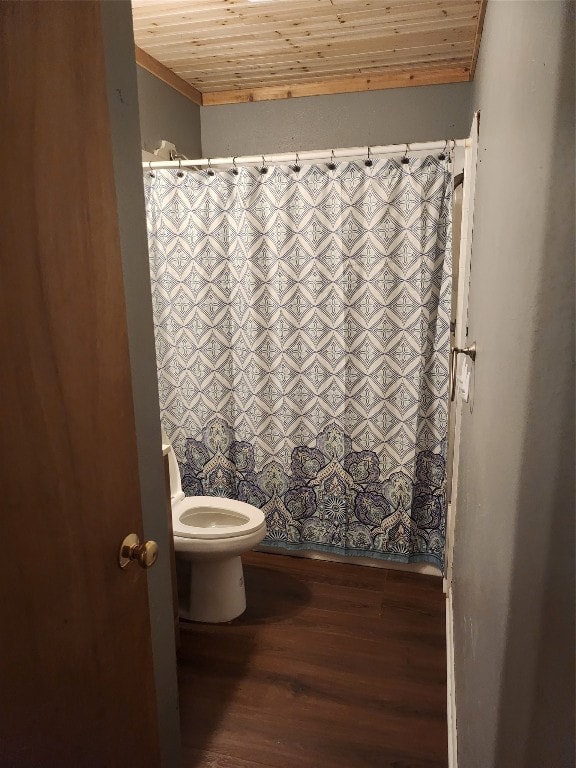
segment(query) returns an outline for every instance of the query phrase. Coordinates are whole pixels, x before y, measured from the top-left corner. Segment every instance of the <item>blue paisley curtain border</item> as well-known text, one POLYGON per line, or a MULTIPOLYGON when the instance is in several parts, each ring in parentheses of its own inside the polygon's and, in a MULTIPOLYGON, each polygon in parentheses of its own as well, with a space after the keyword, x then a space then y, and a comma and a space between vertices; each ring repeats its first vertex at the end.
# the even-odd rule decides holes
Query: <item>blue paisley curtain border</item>
POLYGON ((317 442, 320 446, 332 445, 331 458, 316 447, 298 446, 293 450, 292 473, 284 494, 278 484, 280 468, 268 465, 263 472, 256 473, 252 445, 232 440, 233 430, 222 420, 216 419, 203 430, 204 440, 186 439, 186 461, 179 464, 183 490, 187 496, 214 495, 234 498, 264 509, 269 531, 263 545, 284 550, 312 550, 337 553, 346 556, 378 558, 406 562, 408 550, 417 544, 418 529, 429 531, 428 552, 410 552, 410 562, 426 562, 440 567, 443 563, 445 504, 445 459, 431 451, 422 451, 417 455, 415 483, 403 472, 394 473, 379 484, 378 456, 368 451, 342 453, 337 449, 348 445, 351 449, 352 441, 334 424, 330 424, 317 442), (332 533, 331 543, 324 543, 313 526, 306 527, 318 507, 313 484, 323 470, 326 479, 339 477, 338 493, 333 493, 323 500, 322 508, 332 533), (410 510, 418 525, 403 528, 402 511, 410 510), (356 522, 351 525, 345 501, 346 493, 353 496, 352 505, 356 522), (390 548, 379 550, 376 546, 387 543, 390 548))

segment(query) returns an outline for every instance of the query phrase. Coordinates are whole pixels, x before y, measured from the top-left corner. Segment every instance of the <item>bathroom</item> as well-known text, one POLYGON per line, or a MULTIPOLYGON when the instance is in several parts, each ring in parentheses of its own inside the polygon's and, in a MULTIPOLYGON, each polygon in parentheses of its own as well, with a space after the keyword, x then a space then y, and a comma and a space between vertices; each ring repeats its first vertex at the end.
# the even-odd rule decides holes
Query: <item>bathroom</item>
MULTIPOLYGON (((8 260, 3 298, 7 356, 13 363, 3 386, 12 407, 6 412, 4 456, 29 456, 42 504, 23 504, 22 489, 28 485, 22 462, 10 459, 5 465, 8 577, 2 599, 12 631, 3 641, 5 765, 120 765, 120 759, 101 750, 109 733, 144 765, 177 765, 178 754, 200 767, 199 749, 207 754, 206 766, 316 765, 310 751, 317 691, 295 677, 300 667, 319 659, 337 677, 339 653, 345 653, 336 630, 348 610, 369 646, 384 594, 400 635, 403 616, 433 661, 411 656, 413 675, 435 678, 434 706, 444 697, 442 716, 431 724, 417 718, 429 705, 425 698, 392 730, 379 738, 380 722, 370 702, 381 702, 386 678, 373 693, 369 662, 361 646, 349 656, 358 676, 349 678, 348 702, 339 698, 330 704, 347 712, 349 702, 360 700, 365 719, 330 734, 325 713, 323 737, 333 765, 469 766, 571 765, 573 558, 560 544, 573 538, 573 16, 568 3, 488 1, 475 81, 199 108, 140 67, 130 57, 131 17, 125 3, 79 4, 70 12, 77 27, 89 20, 98 33, 82 37, 93 70, 85 75, 104 84, 82 95, 84 107, 67 120, 82 81, 67 77, 64 56, 41 58, 41 23, 13 27, 4 50, 2 72, 16 55, 15 44, 31 52, 5 85, 10 111, 5 178, 35 180, 35 206, 30 207, 29 187, 12 181, 5 206, 15 212, 4 232, 3 253, 11 249, 29 257, 8 260), (249 554, 245 560, 247 615, 211 633, 199 628, 194 647, 203 654, 182 664, 193 687, 203 673, 203 699, 186 712, 188 728, 179 733, 164 469, 158 455, 156 364, 151 331, 149 264, 140 255, 146 249, 140 149, 153 152, 163 138, 191 158, 413 143, 467 137, 480 111, 468 340, 477 342, 473 407, 464 410, 460 435, 459 509, 450 589, 453 591, 449 628, 444 628, 445 598, 441 576, 343 564, 338 592, 327 586, 334 577, 334 563, 272 554, 288 562, 285 570, 264 559, 268 553, 249 554), (144 572, 134 566, 101 575, 97 567, 132 529, 160 547, 158 563, 149 571, 147 593, 144 572), (249 695, 254 699, 254 722, 234 714, 238 680, 249 680, 260 626, 268 661, 289 659, 286 667, 262 668, 249 695), (285 734, 273 691, 284 692, 302 715, 289 742, 278 735, 272 756, 256 745, 260 711, 261 736, 273 747, 274 734, 285 734), (306 623, 313 623, 326 642, 299 648, 306 623), (46 80, 57 73, 62 87, 25 89, 41 69, 46 80), (89 225, 100 254, 98 262, 83 239, 65 240, 89 225), (152 732, 161 758, 146 757, 141 745, 152 732), (75 199, 89 199, 91 216, 75 215, 75 199), (214 658, 219 647, 225 654, 212 670, 197 660, 214 658), (58 534, 27 538, 35 524, 58 534), (100 201, 116 199, 114 222, 100 201), (40 646, 22 620, 26 614, 43 642, 40 646), (253 728, 238 754, 233 743, 253 728), (116 657, 123 660, 126 677, 117 675, 116 657), (61 681, 60 707, 50 707, 61 681), (220 726, 237 718, 227 737, 220 726), (43 235, 17 217, 27 215, 43 235), (122 275, 110 254, 121 254, 122 275), (102 590, 116 596, 108 609, 102 590), (445 660, 446 642, 451 631, 452 649, 445 660), (108 100, 109 119, 99 106, 108 100)), ((391 686, 406 649, 385 645, 391 686)), ((44 26, 56 50, 66 51, 65 23, 44 26)))
MULTIPOLYGON (((183 735, 196 726, 196 738, 188 737, 184 753, 199 763, 225 755, 228 759, 270 764, 279 743, 289 765, 303 749, 317 763, 354 764, 348 751, 363 742, 363 765, 394 757, 443 763, 446 752, 445 624, 441 566, 431 558, 404 566, 402 554, 355 556, 353 548, 307 547, 283 547, 285 506, 278 513, 263 501, 264 480, 259 480, 251 502, 267 510, 268 531, 264 542, 259 535, 246 545, 239 535, 233 541, 243 549, 247 612, 241 616, 244 599, 233 586, 243 581, 238 562, 207 562, 205 550, 218 539, 198 540, 178 519, 191 520, 191 512, 173 510, 180 612, 179 687, 183 735), (427 632, 425 647, 404 637, 404 655, 424 655, 421 692, 404 696, 376 695, 355 705, 346 678, 366 680, 355 647, 364 646, 363 658, 376 691, 402 687, 405 671, 392 680, 389 671, 399 653, 399 633, 409 633, 409 612, 422 617, 415 625, 420 636, 427 632), (334 701, 350 699, 346 720, 368 722, 370 707, 407 709, 424 697, 428 703, 417 729, 424 735, 414 751, 382 745, 400 738, 407 721, 397 716, 389 734, 385 716, 351 735, 333 713, 334 701), (333 657, 318 650, 306 669, 297 674, 298 656, 307 656, 328 634, 338 651, 342 680, 326 692, 322 680, 333 657), (250 699, 254 695, 276 702, 268 713, 260 712, 258 730, 247 729, 240 739, 236 724, 251 717, 250 699), (409 577, 396 571, 387 576, 386 568, 408 568, 427 577, 412 580, 421 602, 411 593, 409 577), (297 723, 300 707, 314 708, 305 737, 297 723), (190 628, 188 620, 213 622, 233 620, 233 627, 190 628), (325 740, 321 728, 344 733, 325 740), (349 617, 350 627, 334 619, 343 611, 349 617), (327 559, 323 564, 301 559, 305 555, 327 559), (234 672, 227 667, 231 651, 234 646, 234 672), (253 545, 266 555, 247 555, 253 545), (265 650, 271 643, 276 650, 274 660, 265 650), (397 633, 383 627, 397 624, 397 633), (404 605, 397 617, 394 605, 404 605), (370 747, 375 726, 379 733, 370 747)), ((154 206, 149 232, 154 283, 153 306, 162 307, 156 321, 162 424, 179 455, 169 449, 173 476, 179 473, 187 497, 228 496, 227 487, 215 488, 210 476, 220 468, 224 478, 231 470, 244 485, 244 472, 235 469, 234 448, 211 449, 215 435, 209 431, 212 423, 225 433, 228 410, 220 389, 212 397, 208 388, 216 386, 210 360, 200 351, 182 358, 178 350, 226 343, 224 336, 212 337, 209 316, 245 327, 248 321, 238 317, 238 307, 197 307, 194 290, 206 291, 212 274, 224 275, 221 263, 204 272, 206 262, 213 266, 218 244, 197 263, 193 254, 182 252, 174 262, 172 233, 173 184, 184 184, 178 206, 185 218, 196 203, 185 194, 194 177, 161 174, 158 164, 169 141, 173 151, 188 158, 237 157, 237 167, 223 166, 223 180, 234 181, 233 171, 245 166, 242 156, 259 154, 269 170, 259 178, 268 184, 276 166, 281 168, 283 182, 306 176, 306 164, 331 169, 320 160, 308 159, 308 151, 351 146, 371 146, 374 159, 382 159, 377 145, 422 142, 435 137, 443 139, 434 156, 454 152, 453 172, 456 177, 464 164, 464 146, 454 146, 450 137, 467 138, 473 121, 468 84, 378 91, 201 108, 163 80, 157 65, 138 52, 144 64, 138 68, 140 122, 147 207, 154 206), (187 450, 194 450, 208 469, 186 461, 187 450), (185 323, 171 303, 183 296, 185 323), (290 157, 281 164, 274 155, 287 152, 290 157), (303 171, 293 171, 297 152, 303 171), (190 371, 203 383, 194 385, 190 371), (181 373, 171 373, 173 363, 181 373)), ((280 462, 279 449, 255 438, 255 428, 237 414, 231 440, 248 442, 253 471, 261 473, 268 461, 280 462), (252 446, 261 453, 255 463, 252 446)), ((251 364, 266 369, 268 361, 251 355, 253 346, 265 344, 261 330, 254 340, 240 337, 250 350, 230 357, 230 364, 246 372, 251 364)), ((232 384, 229 402, 246 412, 252 403, 268 412, 266 405, 240 391, 245 378, 232 384)), ((196 174, 202 187, 194 187, 196 199, 204 199, 205 186, 219 179, 204 168, 190 171, 178 160, 181 174, 196 174)), ((264 319, 256 310, 250 321, 272 329, 266 339, 277 348, 280 341, 273 327, 279 312, 264 319)), ((294 458, 309 449, 291 440, 288 449, 292 459, 281 463, 290 479, 294 458)), ((186 506, 181 485, 173 489, 173 505, 186 506)), ((324 310, 306 323, 329 324, 332 318, 324 310)), ((280 343, 291 371, 297 370, 298 360, 280 343)), ((282 400, 289 416, 299 407, 293 396, 282 400)), ((266 382, 264 370, 249 382, 260 391, 266 382)), ((336 471, 344 482, 352 479, 343 473, 344 459, 336 471)), ((322 446, 325 423, 315 428, 322 446)), ((285 309, 282 315, 287 324, 295 322, 285 309)), ((330 265, 318 268, 330 279, 330 265)), ((363 168, 367 152, 355 161, 363 168)), ((218 371, 227 364, 219 354, 218 371)), ((311 385, 313 378, 303 378, 303 387, 311 385)), ((315 429, 310 417, 303 428, 315 429)), ((278 414, 278 402, 267 406, 278 414)), ((219 298, 219 283, 211 283, 219 298)), ((262 203, 245 202, 246 209, 262 203)), ((319 368, 326 362, 315 356, 319 368)), ((227 376, 218 374, 218 386, 227 376)), ((311 412, 316 401, 305 404, 311 412)))

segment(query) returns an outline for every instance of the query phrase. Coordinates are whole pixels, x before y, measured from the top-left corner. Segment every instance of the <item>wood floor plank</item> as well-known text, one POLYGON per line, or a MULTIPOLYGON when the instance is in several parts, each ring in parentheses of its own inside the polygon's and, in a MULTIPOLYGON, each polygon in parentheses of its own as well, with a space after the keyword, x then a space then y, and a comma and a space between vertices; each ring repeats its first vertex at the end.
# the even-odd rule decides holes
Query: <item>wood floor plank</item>
POLYGON ((188 746, 187 751, 188 759, 194 761, 186 765, 202 766, 202 768, 274 768, 268 764, 256 763, 252 758, 249 760, 244 760, 235 756, 224 755, 219 753, 207 750, 200 751, 188 746))
MULTIPOLYGON (((388 681, 398 679, 407 684, 412 683, 422 687, 444 681, 444 650, 428 654, 423 660, 420 653, 409 647, 398 652, 397 644, 373 641, 359 644, 356 648, 351 648, 348 638, 335 635, 327 639, 324 634, 307 632, 305 649, 301 639, 287 633, 283 636, 265 637, 258 642, 257 653, 248 658, 247 665, 253 675, 273 672, 289 666, 290 674, 313 675, 320 681, 326 677, 330 685, 334 679, 343 680, 352 688, 356 680, 369 687, 380 685, 380 679, 385 676, 388 681), (335 660, 338 666, 335 672, 335 660)), ((239 644, 219 641, 204 635, 193 643, 187 643, 187 652, 180 655, 182 669, 192 670, 194 674, 204 674, 204 659, 210 654, 218 657, 218 673, 234 675, 241 654, 239 644)))
POLYGON ((184 761, 185 768, 315 768, 444 768, 447 764, 445 622, 441 581, 435 577, 262 553, 250 553, 244 559, 248 606, 246 614, 223 626, 182 622, 182 642, 179 658, 179 675, 184 761))

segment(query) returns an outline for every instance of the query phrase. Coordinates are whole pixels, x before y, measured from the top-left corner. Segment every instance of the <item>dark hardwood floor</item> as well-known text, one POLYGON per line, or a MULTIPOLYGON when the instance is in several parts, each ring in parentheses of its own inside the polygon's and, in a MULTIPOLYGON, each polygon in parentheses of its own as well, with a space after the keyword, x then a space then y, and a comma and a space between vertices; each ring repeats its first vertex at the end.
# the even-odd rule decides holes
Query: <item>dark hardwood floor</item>
POLYGON ((432 576, 261 553, 250 553, 243 558, 248 608, 244 615, 224 626, 182 622, 179 677, 184 768, 445 768, 447 764, 445 606, 441 580, 432 576))

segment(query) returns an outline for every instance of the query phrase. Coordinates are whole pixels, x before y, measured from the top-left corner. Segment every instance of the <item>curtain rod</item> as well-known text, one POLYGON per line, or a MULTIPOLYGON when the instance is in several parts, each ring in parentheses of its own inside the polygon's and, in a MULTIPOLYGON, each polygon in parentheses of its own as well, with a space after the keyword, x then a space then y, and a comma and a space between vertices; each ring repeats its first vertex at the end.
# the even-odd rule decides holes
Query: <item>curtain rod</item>
POLYGON ((366 157, 369 149, 371 158, 377 159, 379 155, 441 150, 445 148, 466 147, 470 145, 470 139, 451 139, 431 142, 378 146, 343 148, 339 149, 317 150, 276 154, 272 154, 230 157, 226 158, 209 158, 166 161, 143 161, 142 166, 147 169, 172 169, 224 165, 261 163, 278 164, 287 164, 295 162, 296 158, 301 162, 311 160, 337 159, 342 158, 366 157))

